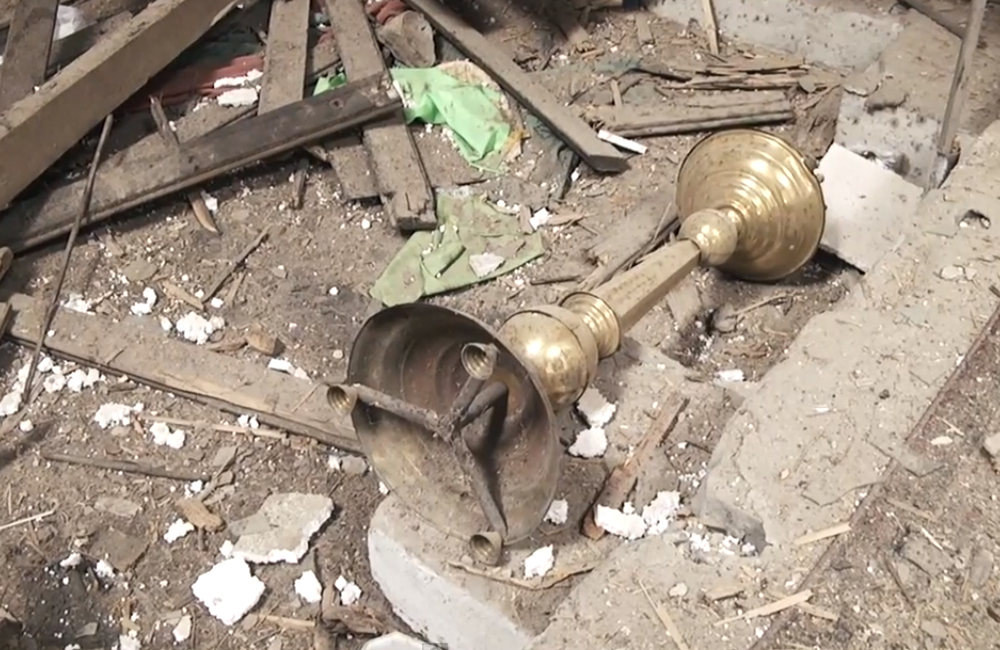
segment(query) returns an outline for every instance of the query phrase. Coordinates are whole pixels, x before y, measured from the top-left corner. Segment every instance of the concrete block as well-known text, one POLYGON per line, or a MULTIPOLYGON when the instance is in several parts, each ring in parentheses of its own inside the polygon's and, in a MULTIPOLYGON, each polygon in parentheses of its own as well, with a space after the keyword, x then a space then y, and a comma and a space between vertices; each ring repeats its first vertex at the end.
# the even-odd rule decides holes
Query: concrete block
POLYGON ((515 591, 513 587, 474 576, 448 565, 448 560, 457 561, 467 554, 463 541, 443 535, 407 508, 395 496, 389 495, 377 509, 370 524, 368 539, 369 560, 373 577, 397 614, 414 630, 433 643, 453 650, 518 650, 527 646, 531 639, 545 627, 546 620, 519 612, 515 606, 515 591))
POLYGON ((870 271, 882 256, 900 242, 900 215, 914 212, 923 190, 882 166, 834 143, 820 162, 818 171, 822 176, 823 195, 827 206, 827 221, 821 246, 864 272, 870 271))
MULTIPOLYGON (((377 509, 369 526, 368 549, 372 575, 396 613, 418 633, 432 643, 451 650, 521 650, 548 625, 551 614, 567 595, 565 588, 529 590, 501 581, 478 576, 452 565, 457 562, 471 563, 465 541, 448 536, 432 527, 402 503, 398 497, 390 494, 377 509)), ((524 578, 523 560, 540 547, 552 545, 555 551, 555 571, 589 562, 596 556, 600 558, 615 541, 607 539, 594 543, 569 530, 556 533, 550 530, 548 535, 539 532, 532 538, 505 550, 504 565, 498 570, 516 578, 524 578)), ((565 463, 564 491, 556 495, 568 501, 570 521, 579 521, 602 483, 582 471, 594 463, 565 463)))
MULTIPOLYGON (((854 151, 866 150, 879 154, 903 154, 910 165, 904 176, 919 186, 924 186, 935 158, 935 143, 945 109, 960 45, 959 40, 923 16, 912 11, 905 14, 905 28, 895 40, 888 44, 877 60, 845 81, 846 88, 837 122, 836 142, 854 151), (894 95, 904 99, 899 106, 876 109, 869 103, 890 84, 894 95), (936 56, 928 57, 924 53, 934 51, 936 56)), ((976 104, 967 104, 961 123, 961 130, 977 133, 989 124, 982 123, 982 114, 989 112, 976 110, 976 104)), ((971 97, 992 82, 992 76, 984 72, 983 80, 973 79, 971 97)))
MULTIPOLYGON (((800 0, 757 0, 753 3, 742 0, 714 0, 716 19, 723 34, 745 44, 762 46, 774 50, 800 54, 810 61, 841 69, 863 68, 875 60, 886 45, 901 32, 901 26, 895 17, 870 15, 859 3, 856 11, 835 9, 800 0)), ((682 24, 694 20, 701 24, 704 19, 704 6, 702 0, 656 0, 646 4, 655 14, 682 24)))

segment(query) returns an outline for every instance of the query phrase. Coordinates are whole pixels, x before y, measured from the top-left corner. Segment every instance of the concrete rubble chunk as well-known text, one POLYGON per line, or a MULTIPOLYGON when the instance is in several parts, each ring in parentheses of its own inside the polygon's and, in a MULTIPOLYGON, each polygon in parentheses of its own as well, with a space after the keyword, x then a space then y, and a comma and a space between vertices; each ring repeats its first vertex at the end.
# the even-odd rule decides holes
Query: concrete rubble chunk
POLYGON ((330 498, 320 495, 296 493, 271 494, 264 502, 257 513, 245 519, 234 522, 229 526, 238 537, 233 549, 233 556, 242 558, 249 562, 262 564, 283 562, 298 563, 308 550, 310 539, 333 514, 333 503, 330 498))
POLYGON ((446 648, 485 650, 522 650, 549 623, 547 614, 564 595, 555 590, 526 591, 452 568, 447 563, 466 554, 466 543, 436 530, 405 506, 398 497, 390 495, 377 508, 368 530, 368 551, 372 576, 396 614, 416 632, 432 643, 446 648))
POLYGON ((94 508, 99 511, 105 512, 123 518, 129 518, 133 517, 141 511, 141 506, 133 502, 123 498, 111 496, 102 496, 95 501, 94 508))
POLYGON ((977 550, 972 558, 969 569, 969 584, 975 588, 981 588, 985 586, 989 580, 993 572, 995 558, 992 552, 987 549, 983 548, 977 550))
POLYGON ((819 164, 818 172, 821 176, 824 200, 827 206, 827 219, 821 246, 864 272, 868 272, 900 240, 899 213, 911 213, 921 197, 922 189, 875 162, 867 159, 835 143, 830 148, 819 164))
POLYGON ((231 558, 222 561, 198 577, 191 587, 193 595, 204 604, 211 614, 227 626, 232 626, 243 618, 259 601, 265 590, 264 582, 253 576, 247 563, 242 558, 231 558))
POLYGON ((983 448, 993 459, 1000 459, 1000 433, 996 433, 986 438, 983 442, 983 448))
POLYGON ((434 32, 424 16, 414 11, 405 11, 390 19, 377 30, 378 39, 382 41, 398 61, 407 67, 420 68, 425 68, 434 66, 436 59, 434 32))

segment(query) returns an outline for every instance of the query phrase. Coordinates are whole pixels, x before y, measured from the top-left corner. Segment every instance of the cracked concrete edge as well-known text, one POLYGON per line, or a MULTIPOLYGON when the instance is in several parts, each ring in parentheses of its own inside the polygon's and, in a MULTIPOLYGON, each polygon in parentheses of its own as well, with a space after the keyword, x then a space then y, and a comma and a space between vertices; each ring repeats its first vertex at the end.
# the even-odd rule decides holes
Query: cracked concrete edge
MULTIPOLYGON (((744 43, 802 55, 809 61, 840 69, 854 69, 866 67, 877 58, 884 47, 903 30, 896 16, 873 15, 859 4, 856 11, 835 9, 801 1, 777 0, 713 0, 716 20, 722 34, 744 43)), ((646 4, 653 13, 682 24, 693 21, 704 24, 704 3, 700 0, 654 0, 646 4)))
POLYGON ((846 520, 867 486, 878 479, 889 459, 880 450, 899 445, 961 359, 991 311, 996 300, 979 279, 996 271, 998 236, 988 229, 958 227, 962 215, 973 205, 987 216, 1000 213, 1000 159, 1000 121, 987 129, 959 164, 943 188, 926 195, 913 215, 900 221, 902 240, 840 305, 813 318, 790 347, 786 359, 765 376, 759 388, 730 421, 709 464, 708 474, 694 506, 704 524, 785 547, 799 536, 846 520), (971 270, 975 277, 951 281, 941 278, 940 269, 953 264, 971 270))
POLYGON ((396 496, 389 495, 375 511, 368 532, 368 552, 372 575, 396 613, 415 631, 436 645, 457 650, 514 650, 525 647, 540 629, 524 626, 516 610, 514 588, 473 576, 445 565, 445 558, 459 560, 466 552, 462 543, 435 530, 407 508, 396 496))
POLYGON ((669 611, 688 647, 733 650, 745 648, 756 638, 758 623, 741 621, 717 627, 718 617, 708 608, 698 603, 705 591, 720 585, 741 585, 748 593, 757 591, 751 576, 766 575, 766 563, 762 558, 718 555, 714 554, 696 563, 686 556, 677 534, 665 534, 619 545, 602 564, 578 583, 552 617, 552 623, 529 645, 527 650, 548 650, 597 647, 636 650, 651 650, 674 646, 664 638, 666 633, 644 591, 648 592, 651 600, 669 611), (685 585, 685 595, 678 597, 667 593, 679 584, 685 585))
MULTIPOLYGON (((930 20, 913 11, 905 16, 905 28, 866 69, 855 72, 844 81, 845 92, 838 116, 835 142, 854 151, 868 150, 882 156, 903 154, 909 162, 903 175, 909 180, 923 187, 935 157, 935 142, 949 93, 959 46, 958 40, 930 20), (866 100, 886 84, 891 84, 903 102, 898 106, 869 111, 866 100), (928 51, 941 52, 941 56, 927 57, 923 54, 928 51)), ((970 117, 967 113, 963 122, 967 124, 970 117)))

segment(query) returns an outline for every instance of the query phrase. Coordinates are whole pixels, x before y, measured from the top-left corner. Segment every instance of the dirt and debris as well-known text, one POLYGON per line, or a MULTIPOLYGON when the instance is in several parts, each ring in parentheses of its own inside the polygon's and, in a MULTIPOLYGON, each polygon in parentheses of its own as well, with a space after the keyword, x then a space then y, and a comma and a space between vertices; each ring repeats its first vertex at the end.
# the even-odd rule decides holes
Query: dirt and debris
MULTIPOLYGON (((349 423, 334 419, 325 400, 325 384, 342 380, 360 324, 379 307, 422 300, 463 310, 494 326, 520 306, 551 303, 575 288, 593 289, 676 236, 672 183, 684 154, 702 134, 749 125, 782 134, 817 161, 832 143, 841 76, 796 57, 753 51, 720 38, 714 25, 696 29, 637 12, 598 6, 559 13, 551 24, 491 0, 463 19, 433 0, 361 2, 159 0, 159 14, 141 0, 83 0, 72 4, 87 20, 68 26, 59 5, 59 28, 102 44, 62 93, 58 82, 14 86, 12 70, 59 79, 61 68, 6 55, 0 93, 17 92, 0 137, 0 188, 5 234, 0 254, 5 333, 0 456, 0 552, 11 579, 0 588, 0 640, 21 636, 45 646, 119 647, 320 648, 334 634, 343 648, 398 647, 409 631, 382 597, 367 568, 366 531, 371 514, 386 492, 361 451, 349 423), (82 222, 62 286, 59 245, 82 222), (98 126, 112 113, 105 153, 97 158, 98 126), (44 350, 30 372, 24 347, 44 350), (48 304, 62 306, 49 322, 48 304)), ((780 360, 799 327, 845 295, 857 273, 832 257, 820 256, 782 287, 741 283, 700 268, 630 333, 639 342, 681 361, 694 382, 722 381, 749 386, 780 360)), ((581 398, 567 453, 597 464, 632 450, 585 522, 629 540, 686 525, 688 503, 723 424, 739 403, 729 395, 678 416, 670 402, 650 409, 649 444, 627 437, 616 410, 619 391, 593 391, 581 398)), ((524 562, 520 583, 533 590, 564 583, 593 566, 561 568, 559 545, 542 545, 524 562)), ((65 65, 73 57, 52 42, 53 31, 13 21, 8 28, 7 51, 31 40, 65 65)), ((583 508, 559 498, 545 519, 561 530, 585 517, 583 508)), ((712 602, 737 598, 743 588, 721 585, 704 596, 712 602)), ((923 536, 909 537, 932 569, 935 547, 923 536)), ((703 530, 702 545, 742 545, 703 530)), ((974 564, 978 580, 993 556, 979 553, 974 564)), ((886 90, 879 111, 899 100, 886 90)), ((664 387, 649 387, 651 406, 664 387)))
POLYGON ((996 329, 986 335, 983 345, 966 358, 955 381, 949 383, 920 428, 911 432, 909 446, 937 461, 938 470, 925 475, 913 475, 903 467, 891 472, 878 490, 867 499, 860 518, 809 578, 814 594, 810 602, 837 614, 833 620, 792 614, 759 644, 757 648, 814 647, 989 647, 997 632, 999 594, 995 563, 1000 545, 995 533, 1000 517, 996 486, 996 474, 989 455, 990 426, 996 422, 999 387, 994 370, 1000 361, 996 329), (953 428, 965 433, 947 447, 928 443, 953 428))

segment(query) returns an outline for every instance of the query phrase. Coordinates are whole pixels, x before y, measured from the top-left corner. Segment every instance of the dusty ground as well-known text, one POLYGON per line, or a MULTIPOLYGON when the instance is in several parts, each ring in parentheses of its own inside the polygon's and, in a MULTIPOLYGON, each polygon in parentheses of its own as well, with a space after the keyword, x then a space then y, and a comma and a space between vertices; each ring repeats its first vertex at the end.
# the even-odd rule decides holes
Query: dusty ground
MULTIPOLYGON (((36 428, 30 433, 7 432, 0 469, 0 523, 54 508, 52 517, 0 532, 4 564, 0 603, 23 622, 42 647, 110 647, 122 629, 136 629, 146 648, 170 646, 170 625, 161 622, 180 609, 195 616, 194 648, 298 648, 313 644, 311 634, 253 618, 227 630, 190 597, 190 584, 216 561, 227 533, 192 535, 168 545, 162 537, 175 515, 169 502, 184 491, 184 483, 44 462, 35 453, 40 450, 137 458, 162 464, 195 465, 210 461, 221 446, 238 445, 234 492, 212 507, 227 522, 252 514, 269 493, 297 491, 332 495, 337 513, 312 544, 322 581, 343 575, 361 585, 363 605, 390 619, 389 610, 368 573, 364 537, 370 514, 380 499, 375 475, 347 476, 327 468, 328 450, 296 440, 280 443, 250 436, 214 433, 191 424, 187 444, 179 451, 152 445, 147 424, 107 432, 92 422, 96 409, 105 402, 143 403, 146 411, 193 422, 236 422, 231 418, 180 399, 109 378, 90 391, 43 394, 27 415, 36 428), (99 582, 91 571, 61 569, 58 563, 76 548, 89 552, 122 537, 148 547, 114 585, 99 582), (118 497, 140 508, 125 518, 94 508, 99 497, 118 497), (95 623, 96 633, 75 638, 86 625, 95 623)), ((234 297, 214 312, 226 319, 220 339, 260 323, 284 341, 284 357, 317 379, 342 377, 351 342, 371 305, 368 289, 402 242, 374 205, 342 205, 332 171, 311 163, 303 209, 289 210, 291 161, 226 179, 205 189, 219 200, 220 238, 200 229, 182 203, 173 202, 90 233, 78 244, 64 294, 78 293, 93 301, 100 317, 121 318, 140 297, 147 281, 122 279, 144 265, 192 293, 209 283, 222 265, 268 225, 273 233, 249 258, 234 297)), ((688 366, 693 380, 709 380, 720 370, 738 369, 753 381, 781 358, 785 347, 809 317, 839 300, 855 275, 832 260, 820 258, 787 284, 766 287, 721 279, 710 270, 694 274, 698 298, 680 319, 664 306, 654 311, 633 333, 637 340, 662 349, 688 366), (746 310, 721 327, 716 309, 746 310)), ((580 278, 590 270, 586 249, 628 223, 628 217, 660 187, 671 185, 677 164, 695 137, 649 139, 650 151, 620 177, 601 179, 584 170, 555 212, 583 215, 576 225, 545 229, 548 255, 507 277, 433 301, 472 312, 494 325, 518 306, 555 300, 574 284, 550 281, 556 277, 580 278)), ((526 29, 531 20, 498 14, 491 36, 508 44, 528 66, 558 65, 565 50, 547 51, 554 39, 526 29)), ((257 613, 301 619, 310 619, 315 611, 297 601, 290 585, 302 567, 280 566, 255 571, 269 587, 257 613)), ((2 288, 47 297, 62 256, 58 246, 20 258, 2 288)), ((694 446, 675 460, 682 475, 697 476, 733 406, 707 411, 689 435, 694 446)), ((622 53, 638 51, 631 17, 606 14, 591 26, 592 41, 622 53)), ((700 37, 680 26, 654 21, 654 34, 673 54, 690 54, 704 46, 700 37)), ((189 308, 162 293, 151 317, 177 317, 189 308)), ((7 344, 4 348, 7 387, 26 356, 7 344)), ((483 186, 495 198, 517 201, 494 183, 483 186)), ((267 363, 264 357, 243 349, 234 353, 253 363, 267 363)))
MULTIPOLYGON (((983 439, 996 433, 1000 415, 1000 381, 995 370, 1000 362, 1000 328, 993 326, 980 349, 970 355, 921 426, 910 434, 911 449, 939 465, 935 472, 920 478, 897 466, 871 494, 853 530, 831 549, 824 564, 806 579, 815 594, 810 602, 836 614, 836 622, 795 613, 784 630, 760 642, 758 648, 866 648, 894 650, 905 648, 997 648, 1000 637, 1000 585, 996 578, 996 558, 1000 556, 1000 502, 998 498, 998 466, 983 453, 983 439)), ((798 585, 786 585, 791 593, 798 585)))

